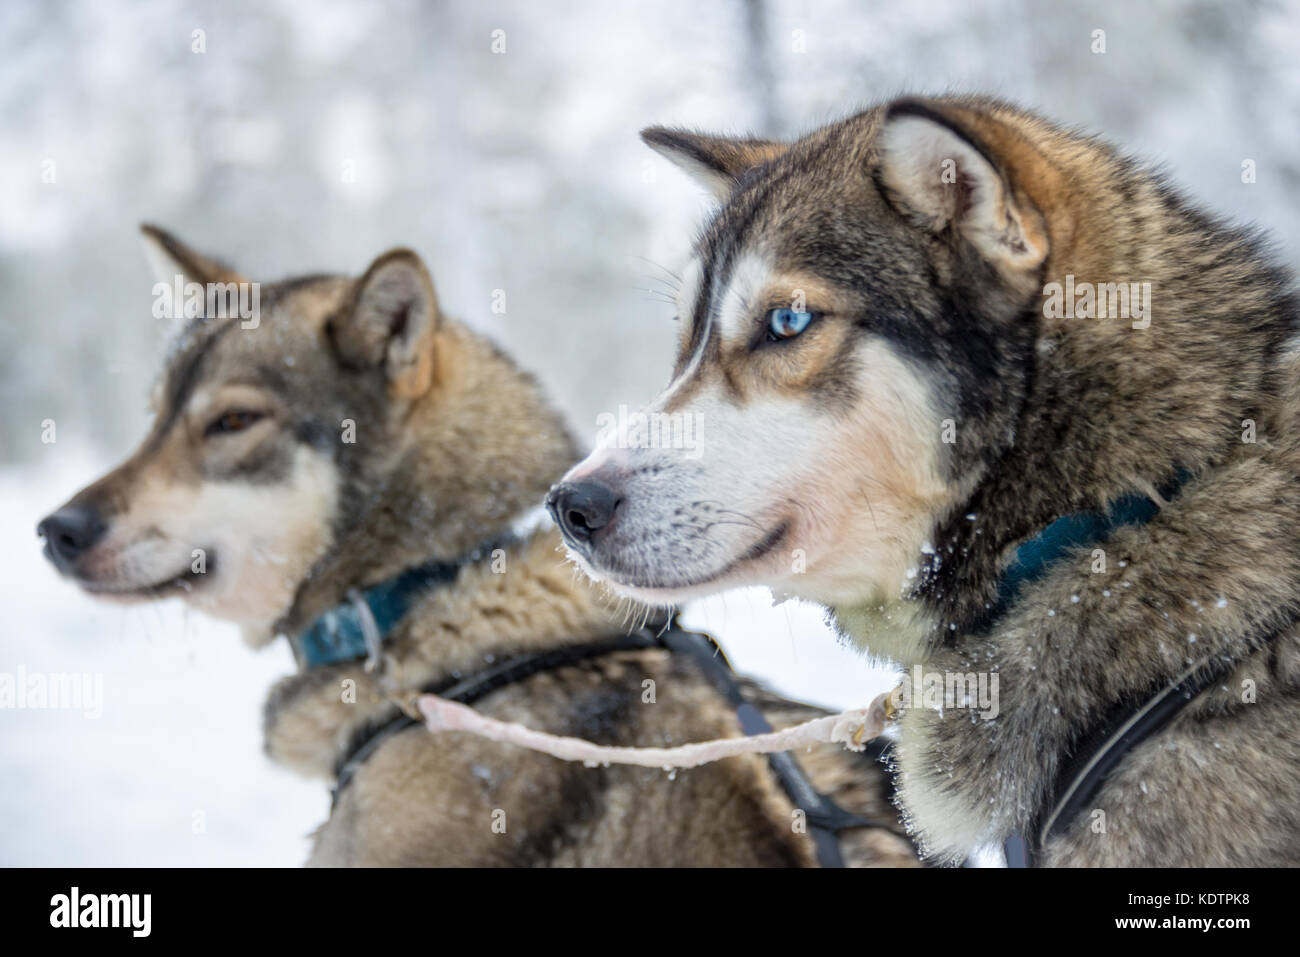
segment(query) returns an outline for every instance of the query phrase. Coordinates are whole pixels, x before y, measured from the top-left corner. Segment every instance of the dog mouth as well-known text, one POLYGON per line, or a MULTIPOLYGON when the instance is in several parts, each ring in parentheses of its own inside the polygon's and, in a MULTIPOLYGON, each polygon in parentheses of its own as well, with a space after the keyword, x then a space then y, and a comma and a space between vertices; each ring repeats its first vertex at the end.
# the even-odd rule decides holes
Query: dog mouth
POLYGON ((603 571, 603 575, 618 585, 629 588, 660 591, 684 590, 708 585, 721 581, 743 566, 757 562, 774 552, 786 538, 790 528, 790 522, 782 521, 744 552, 719 568, 697 577, 682 576, 669 579, 656 579, 642 578, 645 569, 635 568, 614 568, 603 571))
POLYGON ((191 568, 150 584, 143 585, 85 578, 78 575, 75 580, 83 590, 95 597, 126 602, 158 600, 169 597, 190 595, 204 582, 210 579, 214 571, 213 556, 208 552, 207 567, 198 573, 191 568))

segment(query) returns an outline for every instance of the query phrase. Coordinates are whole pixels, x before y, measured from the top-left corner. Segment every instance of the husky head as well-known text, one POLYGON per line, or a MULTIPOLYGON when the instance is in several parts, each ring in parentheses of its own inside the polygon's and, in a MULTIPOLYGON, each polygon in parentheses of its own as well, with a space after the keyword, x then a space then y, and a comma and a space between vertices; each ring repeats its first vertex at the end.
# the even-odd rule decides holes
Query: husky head
MULTIPOLYGON (((247 284, 246 280, 155 228, 145 226, 145 245, 158 277, 155 295, 189 289, 198 315, 180 319, 163 373, 153 391, 154 424, 141 445, 126 461, 41 521, 46 555, 62 574, 96 596, 127 601, 178 595, 207 613, 241 623, 252 637, 264 637, 270 625, 289 608, 297 587, 357 513, 366 488, 402 453, 400 424, 411 403, 431 386, 439 314, 431 279, 415 253, 397 249, 377 259, 360 280, 315 275, 256 287, 256 313, 204 315, 203 291, 215 284, 247 284)), ((183 302, 171 302, 172 310, 184 315, 183 302)))
POLYGON ((849 118, 790 145, 653 128, 641 134, 648 145, 705 181, 721 203, 696 245, 678 293, 679 346, 670 383, 639 417, 602 435, 596 449, 553 489, 548 502, 575 560, 592 575, 641 600, 669 603, 739 585, 759 584, 836 607, 887 603, 905 593, 939 516, 954 509, 1011 439, 1033 340, 1033 305, 1048 244, 1042 216, 975 132, 939 104, 902 101, 849 118), (663 435, 693 435, 691 448, 673 448, 663 435))

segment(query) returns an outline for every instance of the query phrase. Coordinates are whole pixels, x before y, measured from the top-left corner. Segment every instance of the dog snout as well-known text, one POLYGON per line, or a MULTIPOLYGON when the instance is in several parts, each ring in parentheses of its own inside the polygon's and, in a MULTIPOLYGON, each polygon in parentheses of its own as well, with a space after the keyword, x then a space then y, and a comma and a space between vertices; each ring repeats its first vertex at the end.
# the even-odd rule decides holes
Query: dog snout
POLYGON ((45 538, 45 555, 60 571, 66 571, 104 536, 108 526, 98 510, 90 506, 69 505, 61 508, 44 518, 37 526, 37 534, 45 538))
POLYGON ((562 483, 552 488, 547 499, 547 508, 570 546, 583 551, 587 550, 612 524, 621 499, 617 491, 604 481, 590 478, 562 483))

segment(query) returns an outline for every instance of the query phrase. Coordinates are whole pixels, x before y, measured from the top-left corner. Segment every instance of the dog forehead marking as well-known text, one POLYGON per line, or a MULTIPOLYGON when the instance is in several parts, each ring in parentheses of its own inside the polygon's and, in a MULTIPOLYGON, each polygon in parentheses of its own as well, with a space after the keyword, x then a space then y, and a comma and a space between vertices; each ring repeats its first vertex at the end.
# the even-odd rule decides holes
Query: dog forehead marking
POLYGON ((773 270, 769 258, 755 251, 746 251, 739 256, 729 274, 725 286, 718 295, 718 302, 714 311, 718 318, 718 326, 721 333, 727 340, 745 339, 757 312, 764 304, 761 299, 771 282, 773 270))
POLYGON ((677 301, 679 322, 703 323, 704 327, 696 338, 694 351, 680 374, 667 387, 660 396, 658 404, 666 404, 692 378, 702 363, 705 350, 711 334, 711 309, 706 307, 703 315, 692 315, 697 304, 705 275, 702 261, 696 256, 686 268, 677 301))
MULTIPOLYGON (((661 403, 670 401, 676 392, 694 377, 702 365, 710 342, 716 330, 728 341, 745 338, 755 310, 762 305, 760 300, 771 281, 772 267, 769 258, 753 251, 742 253, 728 272, 725 284, 713 286, 702 314, 694 314, 691 321, 704 324, 694 343, 694 350, 680 375, 671 383, 661 396, 661 403)), ((699 300, 706 272, 698 256, 687 267, 677 301, 680 318, 690 317, 699 300)))
POLYGON ((686 265, 677 293, 675 303, 679 319, 689 321, 692 310, 700 292, 704 274, 701 260, 697 255, 686 265))

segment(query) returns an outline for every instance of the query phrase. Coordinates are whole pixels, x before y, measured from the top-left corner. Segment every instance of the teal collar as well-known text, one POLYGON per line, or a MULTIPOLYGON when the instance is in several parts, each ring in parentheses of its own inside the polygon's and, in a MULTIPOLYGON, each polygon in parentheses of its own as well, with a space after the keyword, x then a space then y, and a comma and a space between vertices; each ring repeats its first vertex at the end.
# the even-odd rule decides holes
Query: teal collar
POLYGON ((481 544, 455 561, 433 561, 409 568, 391 578, 365 589, 350 589, 346 601, 325 611, 301 632, 289 640, 301 670, 365 658, 378 665, 383 643, 418 600, 434 588, 451 583, 465 566, 491 556, 494 550, 514 543, 514 536, 507 536, 481 544))
MULTIPOLYGON (((1207 689, 1224 681, 1242 659, 1217 655, 1211 659, 1197 662, 1170 680, 1158 682, 1147 691, 1118 700, 1110 710, 1081 731, 1063 753, 1055 775, 1025 833, 1010 835, 1004 845, 1008 867, 1036 867, 1048 840, 1061 835, 1094 804, 1096 795, 1111 773, 1133 749, 1162 731, 1193 701, 1207 689)), ((998 600, 984 629, 992 628, 1024 585, 1040 577, 1067 549, 1100 542, 1121 525, 1141 525, 1150 521, 1162 507, 1148 497, 1135 494, 1122 497, 1103 512, 1078 513, 1058 519, 1033 538, 1022 544, 999 586, 998 600)), ((1184 468, 1158 493, 1166 502, 1176 497, 1193 475, 1184 468)), ((1255 647, 1266 647, 1285 629, 1269 628, 1255 647)))
MULTIPOLYGON (((1119 498, 1106 509, 1073 513, 1059 518, 1018 547, 1014 558, 999 582, 996 600, 984 617, 982 626, 976 631, 986 631, 992 628, 1014 602, 1024 587, 1042 577, 1055 562, 1071 549, 1096 544, 1106 539, 1120 526, 1143 526, 1159 513, 1161 506, 1148 495, 1135 492, 1119 498)), ((1172 480, 1157 491, 1166 503, 1177 496, 1192 474, 1188 469, 1181 469, 1172 480)))

